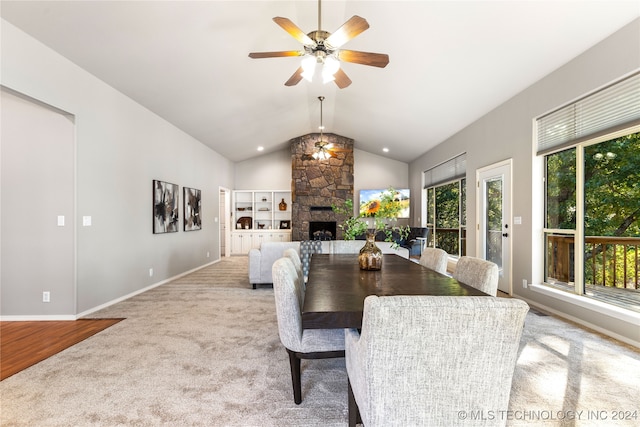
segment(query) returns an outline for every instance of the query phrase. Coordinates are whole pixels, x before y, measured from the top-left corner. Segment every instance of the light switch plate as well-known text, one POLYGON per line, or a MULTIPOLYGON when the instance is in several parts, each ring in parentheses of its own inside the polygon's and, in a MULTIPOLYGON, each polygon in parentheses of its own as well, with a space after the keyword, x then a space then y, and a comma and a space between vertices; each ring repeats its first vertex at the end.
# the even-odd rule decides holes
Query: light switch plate
POLYGON ((92 224, 92 220, 91 216, 83 216, 83 223, 82 221, 83 226, 91 226, 92 224))
POLYGON ((64 226, 65 224, 65 217, 63 215, 59 215, 58 217, 57 215, 57 225, 60 226, 64 226))

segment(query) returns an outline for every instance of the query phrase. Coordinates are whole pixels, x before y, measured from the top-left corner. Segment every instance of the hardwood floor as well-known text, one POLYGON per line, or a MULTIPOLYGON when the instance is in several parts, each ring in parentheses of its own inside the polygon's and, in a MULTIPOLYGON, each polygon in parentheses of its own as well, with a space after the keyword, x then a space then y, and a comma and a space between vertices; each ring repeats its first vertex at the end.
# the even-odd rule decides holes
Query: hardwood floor
POLYGON ((0 381, 49 357, 117 323, 124 319, 82 319, 74 321, 54 321, 0 322, 0 381))

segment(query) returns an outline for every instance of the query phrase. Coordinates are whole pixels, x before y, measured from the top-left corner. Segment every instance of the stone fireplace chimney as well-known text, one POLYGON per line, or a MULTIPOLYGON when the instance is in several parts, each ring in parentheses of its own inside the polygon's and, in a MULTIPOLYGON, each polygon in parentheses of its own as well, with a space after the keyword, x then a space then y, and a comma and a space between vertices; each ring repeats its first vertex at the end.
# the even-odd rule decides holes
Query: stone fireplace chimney
MULTIPOLYGON (((333 204, 342 205, 345 200, 354 198, 353 178, 354 164, 352 139, 333 134, 323 134, 324 139, 333 145, 335 157, 331 157, 327 160, 317 160, 310 157, 316 150, 315 144, 319 138, 320 134, 315 133, 298 137, 291 140, 292 176, 292 241, 310 240, 310 222, 332 222, 341 223, 345 218, 334 213, 331 208, 333 204)), ((339 240, 343 238, 341 229, 337 227, 335 239, 339 240)))

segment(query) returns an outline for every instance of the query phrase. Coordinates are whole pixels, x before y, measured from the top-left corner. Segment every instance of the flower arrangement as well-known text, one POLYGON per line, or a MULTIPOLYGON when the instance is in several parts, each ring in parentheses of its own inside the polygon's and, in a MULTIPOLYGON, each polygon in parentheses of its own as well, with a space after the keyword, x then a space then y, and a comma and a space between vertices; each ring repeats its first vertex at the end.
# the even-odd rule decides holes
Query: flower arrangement
POLYGON ((345 240, 353 240, 358 236, 365 234, 376 234, 381 231, 385 234, 385 241, 391 242, 393 247, 397 247, 398 243, 394 238, 395 231, 397 239, 405 239, 408 235, 410 230, 409 226, 395 226, 391 224, 397 222, 397 217, 404 208, 402 200, 398 197, 399 193, 391 187, 388 190, 382 193, 379 199, 370 200, 361 204, 358 216, 353 216, 353 201, 350 199, 346 200, 343 206, 332 205, 332 209, 336 214, 346 216, 346 218, 343 223, 337 226, 343 230, 343 235, 345 240))

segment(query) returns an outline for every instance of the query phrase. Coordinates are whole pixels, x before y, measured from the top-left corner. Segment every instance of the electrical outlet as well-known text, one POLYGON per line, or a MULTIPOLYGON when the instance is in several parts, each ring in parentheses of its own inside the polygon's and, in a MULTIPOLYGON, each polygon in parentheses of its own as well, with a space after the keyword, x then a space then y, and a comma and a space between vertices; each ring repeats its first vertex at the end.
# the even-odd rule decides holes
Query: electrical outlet
POLYGON ((210 257, 210 253, 211 252, 207 251, 206 256, 208 259, 210 257))
POLYGON ((42 302, 44 302, 46 303, 50 302, 50 292, 48 291, 43 291, 42 298, 42 302))
POLYGON ((527 284, 527 279, 522 279, 522 284, 523 288, 525 288, 526 289, 528 285, 527 284))
POLYGON ((150 267, 149 272, 149 277, 153 277, 154 272, 152 267, 151 269, 150 267))

